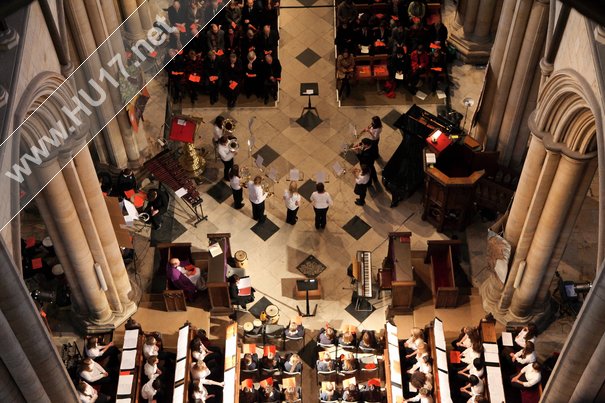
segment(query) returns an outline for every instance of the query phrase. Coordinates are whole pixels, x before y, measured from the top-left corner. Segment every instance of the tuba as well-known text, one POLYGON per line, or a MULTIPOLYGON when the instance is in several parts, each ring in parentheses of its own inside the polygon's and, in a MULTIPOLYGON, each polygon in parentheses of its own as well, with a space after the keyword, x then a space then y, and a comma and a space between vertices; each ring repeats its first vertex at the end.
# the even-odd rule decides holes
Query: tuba
POLYGON ((223 122, 222 127, 223 130, 223 134, 229 136, 233 135, 233 133, 236 127, 236 124, 234 120, 230 118, 226 118, 223 122))
POLYGON ((233 137, 231 137, 228 141, 227 145, 230 151, 235 152, 237 152, 239 149, 239 144, 237 138, 233 137))

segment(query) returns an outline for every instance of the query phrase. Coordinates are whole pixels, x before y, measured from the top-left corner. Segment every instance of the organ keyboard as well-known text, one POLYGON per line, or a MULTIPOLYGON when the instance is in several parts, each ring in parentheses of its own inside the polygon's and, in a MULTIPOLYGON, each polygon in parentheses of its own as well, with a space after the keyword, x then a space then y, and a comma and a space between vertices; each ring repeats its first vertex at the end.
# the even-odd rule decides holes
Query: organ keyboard
POLYGON ((371 252, 367 251, 358 251, 352 262, 353 276, 357 281, 357 293, 358 297, 363 297, 372 298, 372 271, 371 252))

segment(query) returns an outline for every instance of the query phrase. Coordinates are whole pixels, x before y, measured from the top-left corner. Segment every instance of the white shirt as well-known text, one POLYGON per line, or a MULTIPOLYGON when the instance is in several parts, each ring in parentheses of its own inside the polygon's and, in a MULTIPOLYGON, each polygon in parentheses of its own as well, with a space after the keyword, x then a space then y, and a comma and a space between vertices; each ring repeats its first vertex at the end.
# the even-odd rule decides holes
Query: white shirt
POLYGON ((194 370, 192 366, 196 364, 192 362, 191 378, 194 380, 203 380, 208 377, 211 373, 211 371, 206 367, 205 369, 201 370, 194 370))
POLYGON ((368 183, 370 179, 370 174, 368 173, 364 175, 360 174, 357 176, 356 176, 355 180, 356 184, 364 185, 368 183))
POLYGON ((382 127, 378 128, 375 128, 371 127, 367 129, 371 139, 376 141, 380 139, 380 135, 382 130, 382 127))
POLYGON ((415 395, 417 396, 407 399, 408 402, 412 402, 429 403, 433 403, 433 399, 430 395, 425 397, 424 397, 419 394, 415 395))
POLYGON ((157 392, 158 391, 153 388, 152 384, 155 380, 149 380, 148 382, 144 384, 141 390, 141 397, 148 400, 148 402, 152 402, 153 398, 157 392))
POLYGON ((314 207, 318 209, 324 209, 328 208, 333 205, 333 202, 328 192, 319 193, 317 191, 313 192, 310 199, 313 204, 314 207))
POLYGON ((520 372, 521 374, 525 374, 526 382, 522 382, 523 386, 527 387, 531 387, 535 385, 539 382, 541 381, 541 372, 533 369, 533 364, 528 364, 522 368, 520 372))
POLYGON ((255 185, 251 180, 248 184, 249 195, 249 199, 251 203, 258 204, 262 203, 266 198, 267 197, 267 193, 265 193, 261 185, 255 185))
POLYGON ((521 350, 516 353, 515 354, 515 361, 519 363, 520 364, 528 364, 532 363, 536 361, 536 356, 535 352, 526 355, 524 359, 522 356, 523 350, 521 350))
POLYGON ((192 350, 192 358, 196 361, 202 360, 207 356, 208 352, 208 351, 204 345, 202 343, 200 349, 201 350, 192 350))
POLYGON ((96 390, 91 386, 88 383, 84 382, 86 386, 84 392, 83 392, 79 390, 78 391, 79 398, 81 403, 92 403, 96 401, 98 397, 98 394, 96 390))
POLYGON ((469 365, 473 363, 474 359, 481 357, 481 353, 478 353, 474 351, 472 347, 466 349, 462 354, 461 352, 461 361, 469 365))
POLYGON ((234 157, 235 153, 231 151, 227 145, 219 144, 218 147, 218 152, 221 159, 226 162, 231 161, 234 157))
POLYGON ((199 390, 194 390, 193 392, 193 396, 195 400, 196 401, 200 401, 205 402, 208 396, 208 392, 206 388, 200 383, 199 388, 199 390))
POLYGON ((215 125, 213 125, 213 141, 217 142, 223 135, 223 130, 222 128, 215 125))
POLYGON ((96 358, 102 355, 100 345, 99 347, 98 345, 94 347, 89 349, 90 348, 86 348, 86 353, 88 357, 92 358, 96 358))
POLYGON ((294 210, 298 208, 300 204, 301 197, 299 193, 290 193, 290 191, 289 190, 285 190, 284 194, 284 198, 286 206, 289 210, 294 210))
POLYGON ((158 377, 157 370, 157 364, 152 365, 148 363, 145 363, 144 368, 144 372, 147 377, 151 380, 153 380, 158 377))
MULTIPOLYGON (((523 348, 525 347, 526 340, 525 339, 526 333, 528 332, 524 329, 519 332, 519 333, 515 338, 515 340, 516 344, 523 348)), ((535 344, 535 342, 536 338, 534 337, 529 340, 526 341, 530 341, 535 344)))
POLYGON ((230 187, 234 190, 240 190, 241 188, 240 177, 233 175, 230 179, 230 187))
POLYGON ((147 359, 151 356, 157 356, 159 351, 159 349, 156 345, 152 345, 144 344, 143 347, 143 354, 145 359, 147 359))
POLYGON ((471 392, 473 396, 473 397, 479 395, 483 395, 484 391, 484 383, 479 377, 479 383, 473 386, 471 386, 471 392))
POLYGON ((410 349, 415 351, 418 347, 423 341, 421 337, 414 339, 411 337, 409 338, 408 338, 404 344, 405 346, 406 347, 410 349))
POLYGON ((474 375, 478 377, 478 378, 482 378, 484 374, 484 368, 480 369, 482 370, 477 370, 475 366, 472 364, 468 366, 469 370, 469 376, 472 375, 474 375))
POLYGON ((85 381, 90 382, 95 382, 103 378, 104 378, 105 371, 103 367, 101 365, 94 361, 92 361, 91 368, 92 366, 92 371, 83 370, 80 374, 80 375, 85 381))

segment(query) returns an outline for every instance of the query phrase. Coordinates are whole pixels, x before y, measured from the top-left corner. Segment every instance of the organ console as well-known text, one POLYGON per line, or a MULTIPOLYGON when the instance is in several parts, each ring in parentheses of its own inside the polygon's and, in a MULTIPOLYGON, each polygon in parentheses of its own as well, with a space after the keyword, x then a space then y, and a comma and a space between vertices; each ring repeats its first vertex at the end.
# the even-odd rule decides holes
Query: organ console
POLYGON ((371 298, 373 293, 372 288, 372 271, 371 252, 367 251, 357 251, 356 255, 353 259, 352 264, 352 272, 353 276, 357 281, 357 296, 360 297, 371 298))
POLYGON ((203 214, 201 207, 203 201, 201 196, 194 181, 189 178, 190 174, 183 169, 179 163, 179 159, 176 154, 176 150, 164 150, 143 164, 144 167, 158 179, 161 183, 165 184, 173 190, 177 195, 183 199, 194 214, 196 219, 194 223, 194 227, 206 218, 203 214), (200 211, 198 213, 198 206, 200 211))

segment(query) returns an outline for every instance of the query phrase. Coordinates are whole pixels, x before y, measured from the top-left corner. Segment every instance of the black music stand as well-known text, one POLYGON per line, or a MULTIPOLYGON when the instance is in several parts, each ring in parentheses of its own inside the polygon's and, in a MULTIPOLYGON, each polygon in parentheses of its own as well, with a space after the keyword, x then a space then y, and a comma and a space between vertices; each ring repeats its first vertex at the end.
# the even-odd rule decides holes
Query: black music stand
POLYGON ((301 83, 300 88, 300 96, 308 96, 308 106, 304 107, 301 114, 301 119, 307 110, 309 112, 314 111, 319 119, 319 116, 317 108, 312 106, 311 101, 311 96, 318 96, 319 94, 318 83, 301 83))
POLYGON ((310 313, 309 294, 309 290, 318 290, 318 283, 317 279, 305 279, 303 280, 296 280, 296 286, 298 291, 305 291, 306 295, 306 314, 303 314, 298 306, 297 307, 298 312, 300 316, 305 317, 312 317, 316 315, 317 305, 316 303, 312 314, 310 313))

